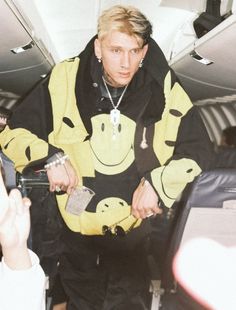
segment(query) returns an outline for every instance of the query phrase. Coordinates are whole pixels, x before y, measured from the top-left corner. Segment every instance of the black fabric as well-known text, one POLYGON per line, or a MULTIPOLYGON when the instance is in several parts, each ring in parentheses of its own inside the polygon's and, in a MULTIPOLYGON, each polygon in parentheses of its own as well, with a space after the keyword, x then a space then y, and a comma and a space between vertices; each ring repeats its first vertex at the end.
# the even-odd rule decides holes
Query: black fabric
POLYGON ((28 196, 32 203, 30 210, 31 216, 31 229, 29 241, 31 242, 30 247, 39 257, 41 265, 46 275, 49 276, 49 287, 47 294, 53 297, 53 302, 55 304, 66 301, 66 295, 59 281, 58 270, 58 264, 59 258, 62 252, 62 248, 61 237, 63 225, 63 221, 60 214, 54 194, 49 192, 48 188, 36 188, 28 191, 28 196))
POLYGON ((53 306, 56 305, 67 302, 68 299, 62 284, 61 279, 59 274, 58 272, 55 276, 55 277, 51 285, 51 288, 48 293, 49 294, 47 295, 52 297, 51 307, 50 310, 53 310, 53 306))
POLYGON ((49 76, 37 83, 33 89, 26 95, 22 98, 17 106, 14 110, 11 118, 9 121, 9 126, 11 129, 18 128, 23 128, 28 130, 32 132, 42 139, 48 142, 48 135, 52 130, 52 112, 50 102, 50 97, 48 89, 49 77, 49 76), (27 113, 24 112, 27 108, 27 113))
POLYGON ((207 2, 206 11, 200 14, 200 16, 194 21, 193 26, 197 36, 199 38, 201 37, 208 32, 218 25, 222 20, 220 13, 220 10, 221 0, 207 0, 207 2))
POLYGON ((131 205, 132 200, 132 196, 134 191, 138 185, 140 181, 140 176, 137 170, 134 162, 125 172, 113 175, 106 175, 96 172, 95 177, 83 177, 83 184, 94 191, 96 194, 88 205, 86 209, 87 211, 94 212, 96 211, 96 207, 99 201, 108 197, 108 192, 110 197, 118 197, 124 200, 131 205))
POLYGON ((194 29, 198 38, 202 37, 205 34, 211 30, 219 24, 223 20, 219 17, 216 17, 204 12, 193 22, 194 29))
POLYGON ((215 158, 214 167, 217 168, 236 168, 236 147, 219 147, 216 152, 215 154, 215 158))
POLYGON ((39 257, 41 261, 41 264, 45 272, 50 276, 54 277, 56 273, 58 260, 62 250, 62 245, 60 239, 62 231, 63 224, 62 220, 57 204, 54 194, 49 192, 48 189, 41 189, 37 188, 29 191, 28 195, 32 203, 30 210, 31 214, 31 229, 32 249, 39 257))
POLYGON ((206 308, 201 305, 190 297, 185 291, 179 288, 178 293, 170 292, 166 292, 164 296, 162 297, 161 302, 161 310, 209 310, 209 308, 206 308))
POLYGON ((76 309, 90 310, 94 309, 98 310, 147 309, 150 301, 150 296, 148 292, 150 281, 150 277, 147 260, 146 237, 137 237, 137 233, 133 233, 138 240, 135 246, 132 239, 112 236, 105 237, 106 241, 104 243, 104 237, 88 236, 84 236, 65 232, 64 237, 66 248, 61 259, 60 269, 62 280, 65 286, 66 293, 70 296, 69 310, 76 309))
MULTIPOLYGON (((143 68, 139 69, 133 78, 130 84, 119 108, 124 114, 133 119, 137 119, 137 113, 142 116, 143 119, 148 123, 160 120, 164 108, 165 102, 163 91, 164 84, 164 78, 170 68, 169 67, 163 53, 153 39, 150 39, 149 48, 143 64, 143 68), (143 115, 143 110, 138 107, 136 103, 140 103, 144 108, 147 107, 146 102, 149 102, 148 108, 143 115), (137 109, 129 109, 135 105, 137 109), (136 113, 136 116, 131 114, 136 113)), ((83 52, 79 54, 80 62, 80 66, 76 81, 76 96, 80 100, 77 102, 81 117, 88 133, 91 135, 92 129, 90 120, 93 115, 98 114, 99 110, 95 108, 98 101, 104 98, 100 92, 100 88, 94 85, 94 83, 98 85, 103 83, 101 78, 102 70, 101 63, 99 63, 94 55, 94 43, 96 36, 90 40, 83 52)), ((108 106, 112 109, 112 107, 108 102, 108 106)))
MULTIPOLYGON (((140 175, 142 176, 146 176, 147 171, 152 171, 155 167, 159 167, 160 163, 157 158, 154 152, 153 147, 151 143, 154 132, 154 125, 150 125, 148 130, 146 134, 146 139, 148 147, 149 148, 142 148, 141 149, 140 144, 135 144, 135 152, 137 160, 137 169, 140 175), (147 162, 147 158, 149 159, 147 162)), ((135 140, 140 141, 142 141, 143 137, 142 138, 143 132, 143 123, 139 124, 137 124, 135 140)))
MULTIPOLYGON (((134 121, 137 125, 141 124, 138 138, 141 142, 135 147, 135 151, 139 150, 142 139, 142 126, 148 126, 153 128, 153 124, 160 120, 164 109, 165 101, 163 90, 163 80, 160 84, 160 79, 159 74, 155 74, 153 67, 158 70, 160 66, 160 75, 165 75, 169 68, 165 59, 156 43, 151 39, 151 44, 148 58, 160 56, 157 62, 152 58, 153 65, 151 67, 149 61, 141 68, 137 71, 129 85, 119 106, 121 113, 134 121), (150 67, 153 72, 149 72, 150 67)), ((113 107, 108 96, 104 90, 104 83, 102 79, 103 69, 94 54, 94 37, 88 44, 85 50, 79 55, 80 59, 80 65, 76 83, 76 95, 79 99, 77 103, 83 121, 89 134, 88 140, 92 133, 91 117, 103 113, 108 114, 113 107)), ((144 173, 153 169, 159 165, 152 147, 153 142, 153 129, 149 142, 149 149, 144 152, 137 152, 135 162, 124 172, 110 176, 95 172, 96 178, 83 178, 83 183, 94 191, 96 194, 87 208, 87 211, 95 211, 98 202, 102 199, 108 197, 119 197, 125 200, 130 205, 132 201, 132 195, 144 173), (144 162, 144 158, 154 158, 152 159, 144 162)))
POLYGON ((175 149, 173 159, 179 159, 183 157, 183 153, 185 158, 190 158, 196 161, 202 170, 208 170, 214 168, 214 155, 213 148, 206 130, 205 131, 205 126, 196 106, 193 106, 188 112, 182 119, 179 129, 177 137, 175 149), (205 143, 201 142, 205 141, 205 143))
MULTIPOLYGON (((44 141, 48 141, 48 135, 52 132, 53 128, 52 117, 52 110, 50 102, 50 96, 48 88, 49 76, 47 77, 35 85, 35 87, 22 99, 14 110, 10 120, 9 121, 9 127, 12 129, 19 128, 23 128, 31 132, 44 141)), ((40 159, 39 161, 30 163, 29 167, 39 165, 45 163, 46 159, 50 157, 57 152, 62 151, 54 146, 49 144, 49 149, 47 157, 40 159)))

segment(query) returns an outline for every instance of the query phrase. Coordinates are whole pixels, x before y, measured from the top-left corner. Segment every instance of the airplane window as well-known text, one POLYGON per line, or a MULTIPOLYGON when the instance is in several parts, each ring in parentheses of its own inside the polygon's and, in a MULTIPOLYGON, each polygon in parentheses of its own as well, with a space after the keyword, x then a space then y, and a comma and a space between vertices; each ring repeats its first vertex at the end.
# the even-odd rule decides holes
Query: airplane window
POLYGON ((226 116, 229 121, 230 124, 228 124, 233 126, 236 125, 236 108, 235 104, 234 106, 230 104, 226 104, 228 105, 222 105, 221 107, 226 116))
POLYGON ((202 115, 205 122, 206 127, 208 130, 209 135, 212 141, 217 144, 219 142, 220 138, 221 131, 221 127, 218 125, 217 120, 211 110, 206 107, 201 107, 200 112, 201 110, 201 115, 202 115))
POLYGON ((216 120, 220 127, 222 127, 222 123, 223 125, 224 123, 228 121, 227 120, 224 113, 223 114, 221 110, 219 105, 219 108, 217 104, 215 105, 211 105, 209 108, 212 112, 216 120))

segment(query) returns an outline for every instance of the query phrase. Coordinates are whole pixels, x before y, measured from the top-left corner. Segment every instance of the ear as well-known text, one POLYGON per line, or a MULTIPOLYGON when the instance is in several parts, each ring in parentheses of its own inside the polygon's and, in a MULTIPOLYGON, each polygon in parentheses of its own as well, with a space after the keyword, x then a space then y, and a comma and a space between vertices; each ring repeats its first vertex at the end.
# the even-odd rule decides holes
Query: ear
POLYGON ((144 45, 144 46, 142 50, 142 58, 144 58, 148 50, 148 44, 144 45))
POLYGON ((94 48, 95 54, 98 59, 101 59, 102 58, 101 47, 101 41, 100 43, 99 39, 95 39, 94 44, 94 48))

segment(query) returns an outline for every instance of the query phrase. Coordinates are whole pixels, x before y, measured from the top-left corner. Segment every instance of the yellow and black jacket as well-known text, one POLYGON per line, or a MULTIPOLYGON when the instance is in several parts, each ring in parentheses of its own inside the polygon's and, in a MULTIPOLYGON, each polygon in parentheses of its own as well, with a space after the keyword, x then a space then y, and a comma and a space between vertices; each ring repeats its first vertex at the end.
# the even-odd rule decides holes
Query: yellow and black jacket
MULTIPOLYGON (((102 70, 93 53, 93 38, 86 48, 79 56, 56 65, 48 78, 43 81, 26 97, 15 111, 9 125, 0 136, 0 143, 4 152, 15 164, 16 169, 21 172, 27 167, 43 164, 50 156, 62 149, 69 157, 79 176, 82 183, 94 190, 96 194, 84 212, 79 216, 67 212, 65 206, 68 196, 64 194, 57 197, 60 211, 68 227, 73 231, 88 235, 101 235, 104 225, 111 226, 127 216, 127 220, 121 222, 126 232, 135 220, 132 216, 128 217, 133 193, 143 175, 150 181, 165 206, 170 208, 186 186, 190 182, 204 169, 208 168, 211 152, 211 145, 204 126, 196 109, 168 66, 162 53, 154 41, 150 41, 143 67, 137 72, 129 86, 120 106, 121 114, 120 125, 116 127, 115 139, 112 135, 113 129, 109 120, 109 112, 112 107, 104 91, 101 80, 102 70)), ((140 226, 140 220, 133 227, 140 226)))

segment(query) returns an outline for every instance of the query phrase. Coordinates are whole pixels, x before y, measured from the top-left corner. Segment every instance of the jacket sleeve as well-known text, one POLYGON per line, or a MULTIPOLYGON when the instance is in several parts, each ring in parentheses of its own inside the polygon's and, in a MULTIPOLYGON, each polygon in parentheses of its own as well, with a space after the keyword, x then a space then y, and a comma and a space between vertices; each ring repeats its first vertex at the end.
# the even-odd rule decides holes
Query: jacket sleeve
POLYGON ((0 289, 1 293, 0 304, 0 309, 6 309, 43 310, 45 309, 45 286, 46 282, 45 275, 39 263, 39 260, 35 253, 29 250, 32 264, 32 267, 26 270, 12 270, 5 264, 4 259, 0 263, 0 289))
POLYGON ((151 172, 147 173, 146 177, 152 185, 158 194, 160 198, 166 207, 171 207, 175 201, 182 192, 187 184, 193 181, 195 177, 199 175, 202 171, 211 168, 213 155, 213 148, 205 127, 199 114, 196 107, 192 107, 182 119, 180 124, 174 149, 173 156, 162 166, 152 170, 151 172))
POLYGON ((48 90, 48 79, 45 79, 36 86, 22 101, 14 111, 8 126, 5 129, 0 135, 0 144, 5 155, 13 161, 17 170, 22 171, 26 166, 36 164, 43 162, 54 154, 60 150, 52 145, 48 144, 48 136, 52 129, 52 113, 50 97, 48 90))

